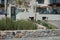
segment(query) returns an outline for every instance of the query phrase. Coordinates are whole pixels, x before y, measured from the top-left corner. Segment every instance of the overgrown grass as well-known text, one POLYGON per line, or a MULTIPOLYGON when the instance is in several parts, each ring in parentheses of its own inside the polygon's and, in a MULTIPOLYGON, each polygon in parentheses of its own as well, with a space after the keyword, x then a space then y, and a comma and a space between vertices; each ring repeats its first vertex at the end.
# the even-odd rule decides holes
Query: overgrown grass
POLYGON ((44 21, 38 20, 37 23, 42 25, 46 27, 48 29, 57 29, 56 26, 55 26, 44 21))
POLYGON ((1 19, 3 20, 0 20, 0 30, 35 30, 36 29, 34 24, 32 23, 34 22, 24 20, 14 21, 10 19, 7 19, 7 24, 6 25, 6 20, 5 19, 1 19))

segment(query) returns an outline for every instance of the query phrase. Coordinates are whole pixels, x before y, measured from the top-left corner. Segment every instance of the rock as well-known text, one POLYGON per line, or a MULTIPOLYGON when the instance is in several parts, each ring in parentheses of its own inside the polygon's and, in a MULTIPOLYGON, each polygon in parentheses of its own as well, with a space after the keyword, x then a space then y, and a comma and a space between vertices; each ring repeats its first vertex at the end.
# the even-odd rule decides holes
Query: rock
POLYGON ((17 38, 21 38, 25 35, 22 33, 18 33, 14 36, 17 38))
POLYGON ((1 36, 5 36, 7 34, 5 32, 1 32, 1 36))

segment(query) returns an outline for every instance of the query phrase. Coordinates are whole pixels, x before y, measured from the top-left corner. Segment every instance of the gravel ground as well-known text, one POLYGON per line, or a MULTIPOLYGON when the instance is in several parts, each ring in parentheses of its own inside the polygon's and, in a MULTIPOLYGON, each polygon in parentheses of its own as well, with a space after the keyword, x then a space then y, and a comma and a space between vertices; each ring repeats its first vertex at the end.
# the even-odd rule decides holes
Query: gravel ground
POLYGON ((20 38, 8 39, 3 39, 6 40, 60 40, 60 37, 41 37, 39 38, 20 38))

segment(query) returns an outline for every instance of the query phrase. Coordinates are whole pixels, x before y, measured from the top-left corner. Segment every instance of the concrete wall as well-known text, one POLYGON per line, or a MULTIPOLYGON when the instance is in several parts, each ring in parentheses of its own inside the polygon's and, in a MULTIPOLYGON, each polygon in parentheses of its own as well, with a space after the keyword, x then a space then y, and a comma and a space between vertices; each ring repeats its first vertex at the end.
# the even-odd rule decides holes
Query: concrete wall
POLYGON ((4 19, 5 17, 5 15, 0 15, 0 19, 4 19))
MULTIPOLYGON (((52 14, 41 14, 37 13, 36 21, 37 20, 42 20, 42 17, 48 17, 48 20, 60 20, 60 15, 52 14)), ((34 13, 30 13, 24 12, 26 13, 20 13, 16 15, 16 19, 18 20, 19 19, 29 19, 29 17, 35 17, 35 14, 34 13)))
POLYGON ((17 14, 16 17, 17 20, 24 19, 26 20, 30 18, 28 17, 34 17, 34 13, 25 12, 21 12, 17 14))
POLYGON ((47 17, 49 21, 50 20, 60 20, 60 15, 54 14, 37 14, 37 20, 42 20, 42 17, 47 17))

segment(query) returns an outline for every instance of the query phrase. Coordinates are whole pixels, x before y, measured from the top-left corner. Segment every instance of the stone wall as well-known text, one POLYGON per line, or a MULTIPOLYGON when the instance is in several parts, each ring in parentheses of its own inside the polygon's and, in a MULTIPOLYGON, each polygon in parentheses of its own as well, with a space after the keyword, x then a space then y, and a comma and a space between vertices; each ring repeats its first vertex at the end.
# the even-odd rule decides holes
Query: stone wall
POLYGON ((54 30, 20 30, 8 31, 0 31, 0 38, 33 38, 46 37, 51 37, 60 36, 60 30, 58 29, 54 30))

